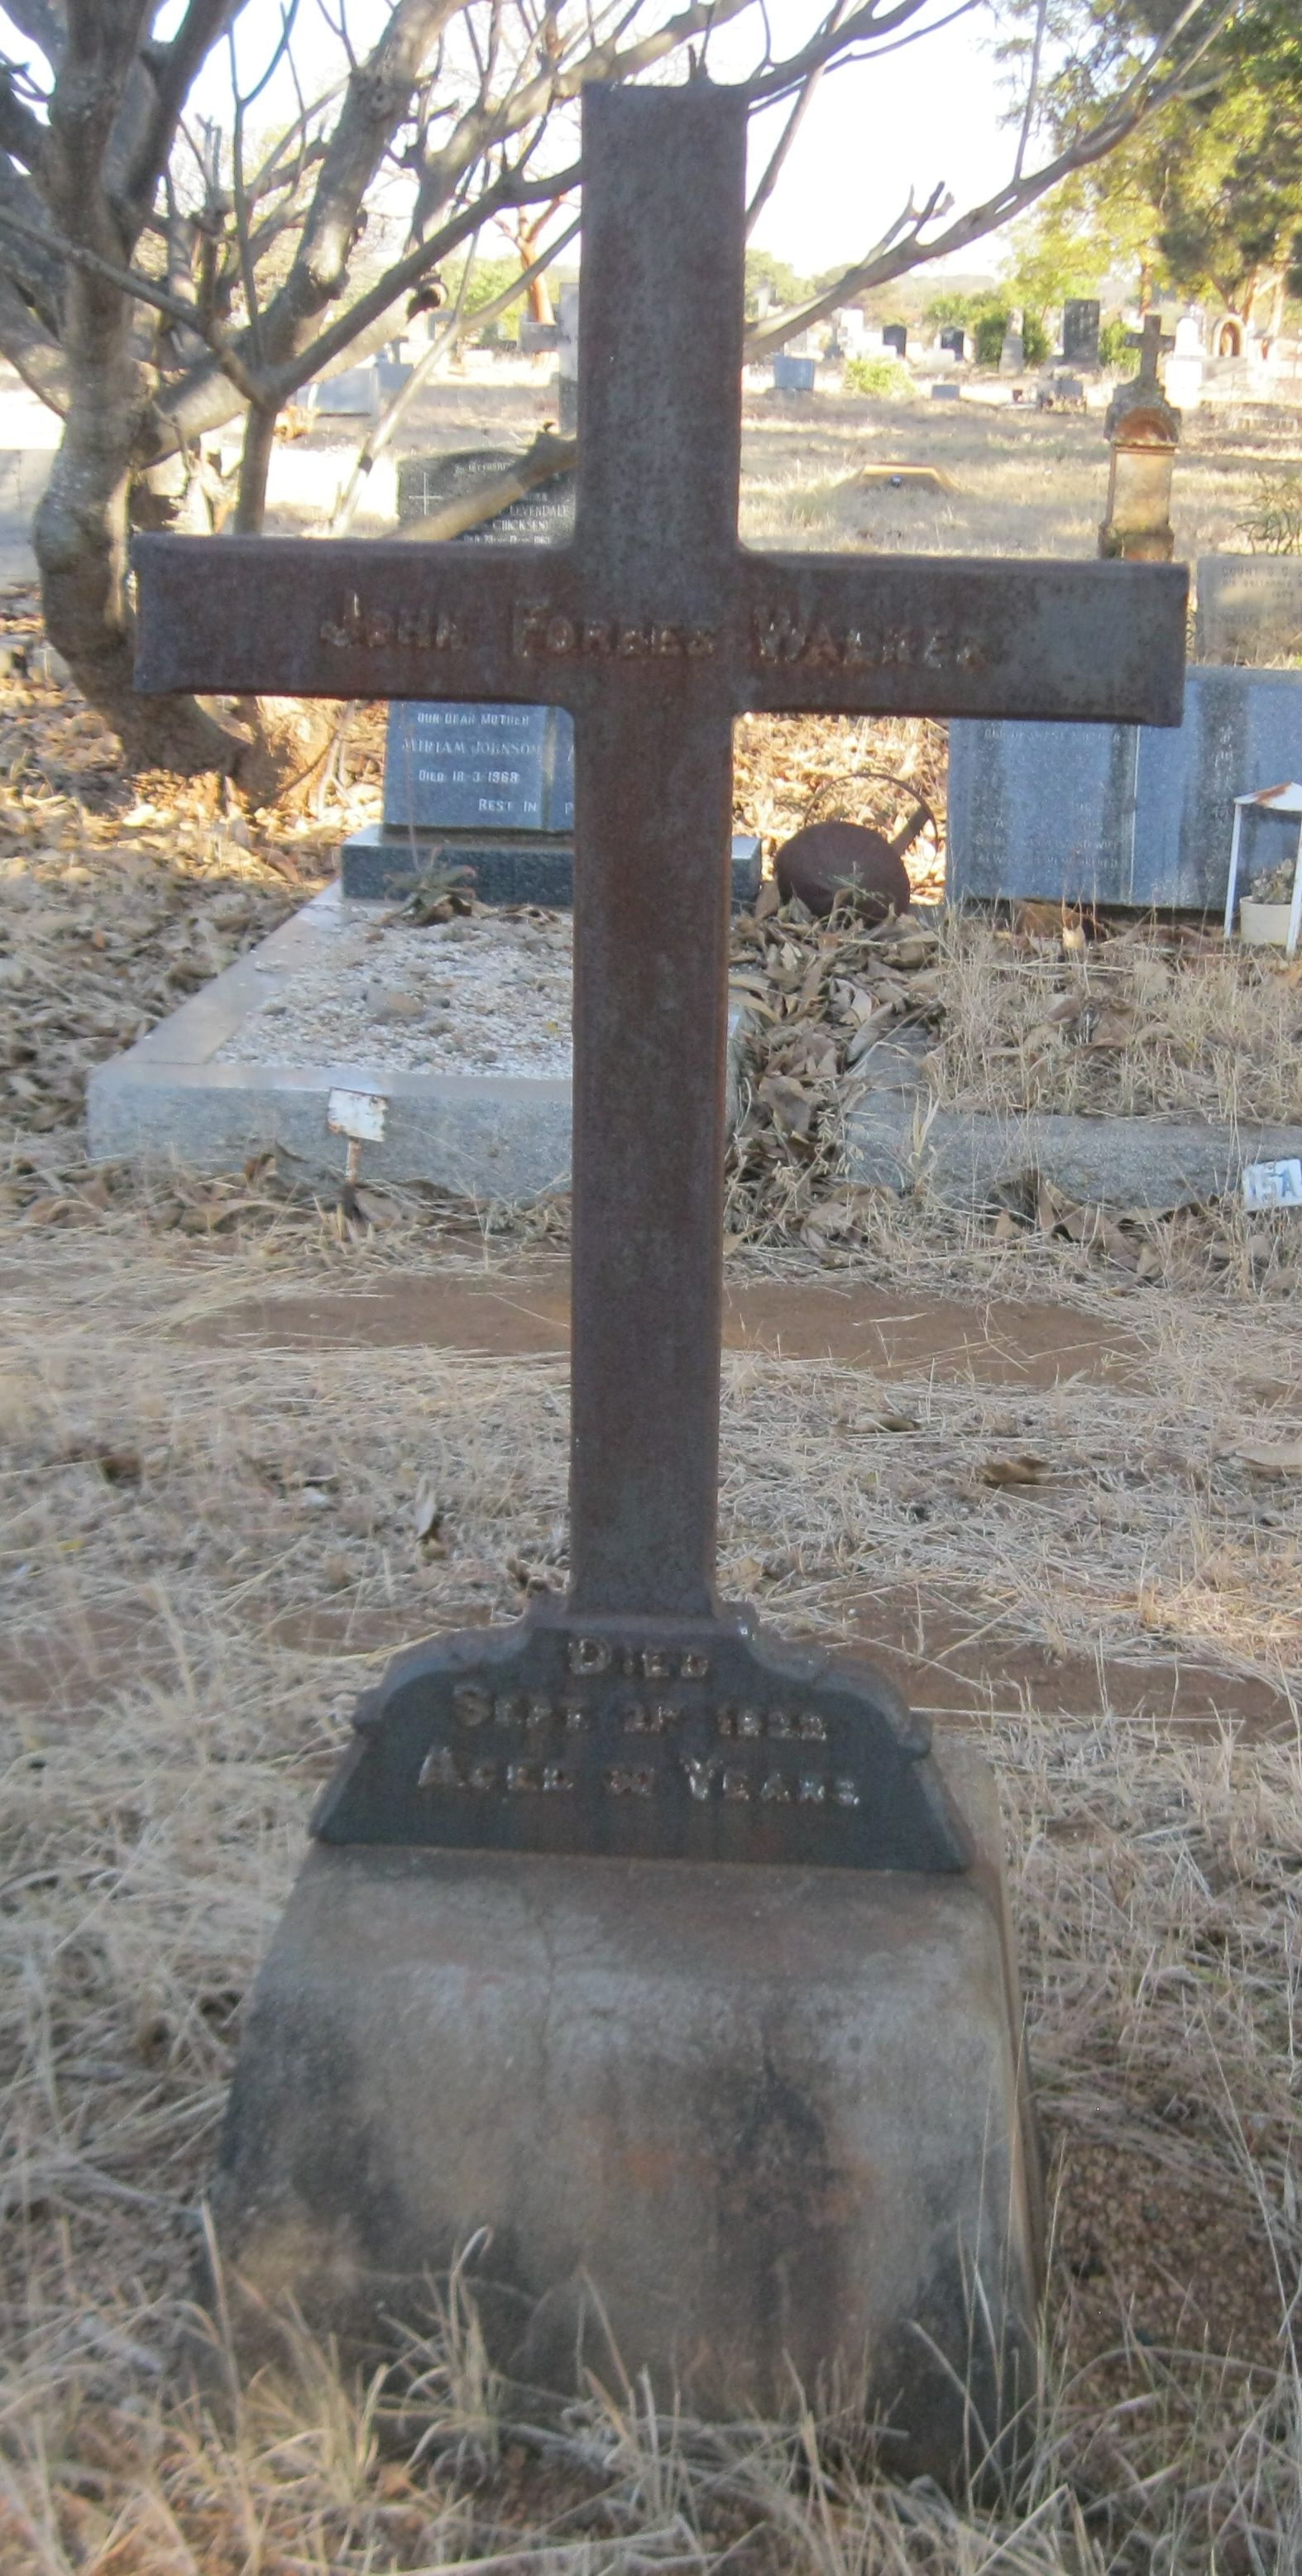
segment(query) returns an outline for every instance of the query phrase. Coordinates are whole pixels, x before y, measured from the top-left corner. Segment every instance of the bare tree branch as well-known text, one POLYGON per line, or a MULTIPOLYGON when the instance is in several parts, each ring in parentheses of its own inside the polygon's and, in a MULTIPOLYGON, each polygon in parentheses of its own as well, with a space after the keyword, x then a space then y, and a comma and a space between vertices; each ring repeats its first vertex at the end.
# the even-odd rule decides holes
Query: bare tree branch
MULTIPOLYGON (((970 209, 945 231, 924 242, 922 232, 938 210, 939 188, 919 214, 909 207, 866 260, 845 271, 836 283, 795 310, 749 332, 744 348, 748 364, 764 358, 801 331, 828 317, 849 298, 968 245, 1006 222, 1064 178, 1104 157, 1132 134, 1146 117, 1183 92, 1191 69, 1232 14, 1235 0, 1227 0, 1192 57, 1164 81, 1151 83, 1151 67, 1164 48, 1136 76, 1120 100, 1099 121, 1031 175, 1009 179, 993 197, 970 209), (885 247, 901 232, 895 248, 885 247)), ((1195 12, 1199 0, 1191 0, 1177 25, 1182 26, 1195 12)))
POLYGON ((259 400, 260 386, 244 367, 238 355, 215 325, 207 324, 197 306, 177 296, 135 270, 117 266, 84 245, 52 236, 47 229, 38 231, 5 208, 0 208, 0 233, 34 240, 43 247, 51 247, 58 257, 87 275, 101 279, 132 299, 149 306, 204 338, 244 399, 251 402, 259 400))
POLYGON ((171 42, 148 49, 154 94, 138 137, 128 157, 125 174, 126 193, 142 212, 147 210, 172 147, 179 117, 198 70, 245 5, 245 0, 192 0, 171 42))
MULTIPOLYGON (((764 172, 753 193, 746 217, 746 232, 748 239, 759 216, 772 193, 826 67, 820 62, 807 74, 798 91, 789 116, 764 172)), ((834 5, 825 24, 826 32, 833 32, 843 15, 849 0, 834 0, 834 5)))

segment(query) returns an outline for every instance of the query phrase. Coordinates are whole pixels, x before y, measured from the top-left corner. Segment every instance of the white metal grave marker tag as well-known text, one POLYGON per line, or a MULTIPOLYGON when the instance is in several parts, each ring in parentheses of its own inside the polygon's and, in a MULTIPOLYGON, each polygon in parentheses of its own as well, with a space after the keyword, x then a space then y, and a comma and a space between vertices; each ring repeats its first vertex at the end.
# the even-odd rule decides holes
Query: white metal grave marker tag
POLYGON ((1244 1205, 1249 1209, 1288 1205, 1302 1205, 1302 1158, 1287 1158, 1246 1165, 1243 1170, 1244 1205))
POLYGON ((382 1141, 384 1136, 387 1101, 384 1095, 337 1088, 328 1093, 327 1122, 329 1130, 359 1141, 382 1141))

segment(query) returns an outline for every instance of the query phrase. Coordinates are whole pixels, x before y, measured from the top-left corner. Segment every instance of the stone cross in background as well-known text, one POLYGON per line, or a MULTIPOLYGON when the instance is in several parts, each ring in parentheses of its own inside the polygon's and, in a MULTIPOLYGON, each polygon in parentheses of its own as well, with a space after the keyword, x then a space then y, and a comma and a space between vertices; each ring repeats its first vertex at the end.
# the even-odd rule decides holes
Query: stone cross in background
POLYGON ((1160 313, 1147 314, 1141 334, 1129 341, 1141 351, 1138 375, 1118 386, 1104 420, 1110 447, 1110 472, 1105 517, 1099 532, 1099 552, 1104 558, 1151 564, 1170 561, 1175 549, 1170 510, 1175 450, 1181 434, 1181 415, 1164 396, 1158 376, 1159 356, 1175 344, 1162 332, 1160 313))
POLYGON ((412 2284, 483 2230, 489 2348, 524 2379, 571 2385, 587 2333, 613 2337, 622 2371, 705 2406, 787 2404, 792 2378, 871 2364, 868 2398, 907 2428, 915 2464, 950 2474, 970 2433, 963 2386, 992 2434, 1025 2402, 1034 2300, 1034 2208, 1019 2108, 1019 2038, 991 1793, 962 1786, 884 1677, 765 1636, 748 1605, 718 1606, 715 1585, 732 726, 742 709, 1179 722, 1186 578, 1171 567, 750 553, 738 542, 747 101, 701 80, 679 89, 589 88, 584 97, 580 451, 573 544, 550 550, 152 537, 137 544, 142 687, 564 705, 576 720, 572 1456, 570 1589, 510 1627, 427 1641, 396 1661, 359 1713, 357 1742, 314 1820, 317 1839, 261 1978, 242 2051, 216 2212, 236 2266, 365 2349, 384 2310, 408 2315, 412 2284))

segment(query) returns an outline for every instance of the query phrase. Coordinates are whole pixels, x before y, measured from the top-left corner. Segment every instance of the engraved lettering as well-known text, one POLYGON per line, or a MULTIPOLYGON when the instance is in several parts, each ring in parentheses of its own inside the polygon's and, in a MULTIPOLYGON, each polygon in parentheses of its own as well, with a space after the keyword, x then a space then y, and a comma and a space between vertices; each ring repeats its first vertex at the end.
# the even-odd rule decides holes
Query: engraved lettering
POLYGON ((825 1720, 818 1714, 811 1712, 805 1712, 800 1715, 798 1722, 798 1733, 801 1739, 807 1741, 827 1741, 827 1728, 825 1720))
POLYGON ((582 629, 582 650, 586 655, 602 657, 611 654, 613 643, 613 634, 610 625, 599 621, 588 621, 582 629))
POLYGON ((336 621, 324 620, 319 631, 320 640, 334 647, 343 648, 361 641, 362 632, 360 603, 356 593, 350 595, 341 618, 336 621))
POLYGON ((572 620, 557 614, 549 620, 546 630, 546 651, 553 656, 567 655, 575 649, 576 631, 572 620))
POLYGON ((625 1713, 623 1733, 647 1733, 661 1735, 667 1732, 679 1722, 680 1710, 666 1704, 646 1705, 637 1703, 625 1713))
POLYGON ((844 1808, 857 1808, 861 1802, 861 1794, 857 1783, 851 1777, 839 1776, 833 1782, 833 1799, 835 1804, 844 1808))
POLYGON ((771 1739, 788 1740, 796 1734, 797 1726, 790 1716, 782 1712, 775 1712, 769 1718, 766 1732, 771 1739))
POLYGON ((693 1798, 703 1802, 709 1800, 713 1779, 721 1767, 716 1759, 697 1759, 683 1757, 683 1767, 687 1775, 690 1793, 693 1798))
POLYGON ((683 1654, 680 1670, 683 1680, 694 1680, 708 1678, 710 1668, 708 1656, 698 1651, 689 1650, 683 1654))
POLYGON ((466 1726, 479 1726, 490 1717, 492 1706, 490 1695, 480 1687, 472 1684, 463 1684, 453 1689, 453 1707, 456 1718, 466 1726))
POLYGON ((512 623, 512 650, 518 657, 533 658, 546 649, 546 628, 547 612, 545 606, 537 603, 523 603, 514 607, 512 623))
POLYGON ((394 620, 391 614, 385 611, 372 611, 367 614, 364 642, 368 649, 382 649, 392 644, 394 637, 394 620))
POLYGON ((542 1789, 545 1794, 568 1792, 573 1788, 573 1778, 560 1764, 548 1764, 543 1767, 542 1780, 542 1789))
POLYGON ((807 664, 839 666, 841 658, 841 650, 829 626, 821 623, 809 637, 801 657, 807 664))
POLYGON ((466 1783, 467 1787, 473 1791, 483 1793, 495 1791, 499 1784, 499 1776, 496 1764, 481 1762, 471 1765, 466 1783))
POLYGON ((940 633, 932 632, 924 636, 920 658, 924 668, 940 671, 946 667, 945 639, 940 633))
POLYGON ((651 1648, 644 1651, 641 1659, 642 1669, 647 1678, 656 1679, 672 1678, 673 1662, 669 1653, 664 1648, 651 1648))
POLYGON ((716 633, 712 628, 694 627, 688 630, 685 649, 689 658, 704 658, 713 657, 716 651, 716 633))
POLYGON ((793 619, 787 610, 756 612, 753 621, 755 643, 761 659, 768 662, 799 660, 804 647, 807 630, 793 619))
POLYGON ((792 1794, 791 1787, 784 1775, 774 1770, 766 1775, 761 1785, 760 1796, 762 1802, 779 1803, 791 1803, 792 1794))
POLYGON ((570 1642, 568 1650, 568 1664, 571 1672, 586 1675, 602 1674, 610 1669, 612 1661, 612 1648, 601 1639, 577 1638, 570 1642))
POLYGON ((515 1695, 502 1695, 495 1700, 493 1706, 493 1718, 497 1727, 514 1727, 524 1723, 527 1703, 522 1697, 515 1695))
POLYGON ((460 1788, 463 1784, 462 1774, 455 1758, 448 1748, 439 1745, 427 1752, 417 1778, 417 1788, 460 1788))
POLYGON ((555 1712, 549 1699, 539 1696, 531 1696, 528 1702, 527 1725, 530 1732, 536 1732, 550 1725, 554 1718, 555 1712))
POLYGON ((652 649, 655 654, 665 656, 681 655, 683 649, 683 642, 679 630, 671 626, 658 626, 652 630, 652 649))
POLYGON ((646 640, 641 630, 635 627, 627 626, 619 629, 617 651, 620 656, 626 658, 641 657, 646 651, 646 640))
POLYGON ((750 1775, 746 1771, 734 1768, 725 1768, 722 1777, 722 1791, 724 1799, 733 1802, 749 1802, 751 1795, 750 1775))
POLYGON ((857 668, 869 664, 873 658, 872 648, 859 628, 850 628, 846 633, 843 658, 846 668, 857 668))
POLYGON ((440 615, 437 621, 434 640, 436 649, 440 651, 459 650, 464 649, 465 639, 463 631, 455 619, 446 615, 440 615))
POLYGON ((604 1773, 604 1784, 608 1793, 615 1796, 651 1797, 655 1775, 651 1768, 630 1768, 615 1766, 604 1773))
POLYGON ((564 1724, 567 1731, 573 1733, 581 1732, 588 1725, 588 1712, 581 1706, 571 1703, 564 1708, 564 1724))
POLYGON ((826 1804, 827 1788, 826 1780, 820 1775, 804 1773, 800 1776, 797 1795, 799 1804, 826 1804))
POLYGON ((541 1775, 538 1765, 526 1762, 513 1762, 507 1765, 506 1784, 508 1792, 537 1792, 541 1790, 541 1775))

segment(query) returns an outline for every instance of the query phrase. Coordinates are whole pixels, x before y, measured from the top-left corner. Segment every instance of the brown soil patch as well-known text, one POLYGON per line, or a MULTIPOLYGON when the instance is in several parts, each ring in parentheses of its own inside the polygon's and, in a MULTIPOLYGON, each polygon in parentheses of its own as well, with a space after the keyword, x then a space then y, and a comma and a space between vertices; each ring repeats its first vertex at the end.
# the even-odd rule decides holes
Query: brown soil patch
POLYGON ((1140 2348, 1209 2352, 1276 2371, 1281 2358, 1281 2298, 1277 2263, 1261 2216, 1193 2172, 1184 2173, 1131 2140, 1099 2142, 1075 2138, 1064 2149, 1056 2194, 1055 2253, 1068 2295, 1073 2339, 1079 2360, 1117 2347, 1119 2319, 1140 2348))
MULTIPOLYGON (((843 1284, 781 1279, 725 1286, 723 1347, 788 1360, 842 1362, 883 1375, 915 1375, 927 1370, 1013 1387, 1049 1388, 1080 1375, 1121 1383, 1134 1375, 1139 1356, 1133 1337, 1063 1306, 1016 1301, 974 1304, 918 1292, 895 1292, 857 1280, 843 1284)), ((569 1349, 568 1260, 547 1257, 506 1276, 476 1277, 453 1273, 388 1277, 362 1292, 298 1291, 242 1302, 190 1329, 208 1345, 248 1342, 290 1349, 351 1346, 436 1348, 500 1358, 560 1355, 569 1349)))

